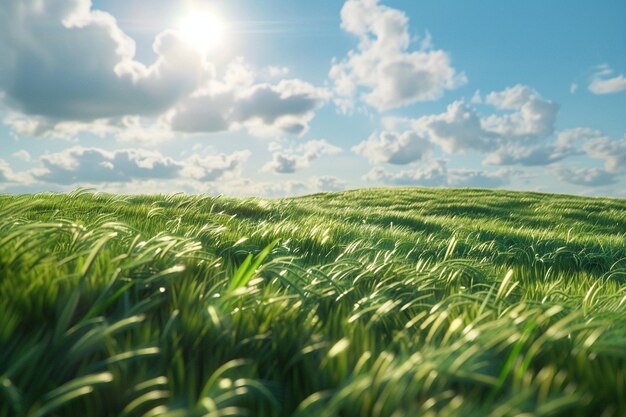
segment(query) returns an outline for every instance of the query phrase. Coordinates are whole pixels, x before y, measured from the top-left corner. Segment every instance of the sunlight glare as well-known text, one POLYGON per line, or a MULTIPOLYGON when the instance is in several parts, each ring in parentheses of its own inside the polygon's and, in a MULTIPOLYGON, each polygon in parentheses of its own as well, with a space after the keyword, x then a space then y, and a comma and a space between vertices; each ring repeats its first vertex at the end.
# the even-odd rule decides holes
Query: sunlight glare
POLYGON ((186 42, 194 48, 203 53, 206 53, 219 47, 223 43, 224 27, 224 23, 213 11, 207 10, 194 10, 181 20, 178 29, 186 42))

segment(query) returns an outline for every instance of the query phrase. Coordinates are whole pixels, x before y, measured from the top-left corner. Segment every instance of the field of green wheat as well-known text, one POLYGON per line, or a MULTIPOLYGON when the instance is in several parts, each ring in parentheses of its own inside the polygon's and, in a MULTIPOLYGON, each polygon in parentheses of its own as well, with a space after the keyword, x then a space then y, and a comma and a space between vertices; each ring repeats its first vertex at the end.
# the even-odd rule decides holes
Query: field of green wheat
POLYGON ((358 190, 277 200, 197 196, 121 196, 86 192, 0 197, 0 417, 96 416, 213 416, 626 416, 626 200, 498 191, 410 189, 358 190))

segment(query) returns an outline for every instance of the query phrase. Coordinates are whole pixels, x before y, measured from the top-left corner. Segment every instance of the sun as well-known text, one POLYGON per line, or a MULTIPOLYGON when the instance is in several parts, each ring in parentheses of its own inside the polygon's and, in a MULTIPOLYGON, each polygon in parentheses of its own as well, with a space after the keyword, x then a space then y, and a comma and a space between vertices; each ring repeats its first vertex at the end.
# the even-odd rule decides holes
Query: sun
POLYGON ((225 31, 225 25, 221 18, 212 10, 193 10, 179 21, 178 30, 185 41, 191 46, 201 52, 204 53, 217 49, 222 45, 225 31))

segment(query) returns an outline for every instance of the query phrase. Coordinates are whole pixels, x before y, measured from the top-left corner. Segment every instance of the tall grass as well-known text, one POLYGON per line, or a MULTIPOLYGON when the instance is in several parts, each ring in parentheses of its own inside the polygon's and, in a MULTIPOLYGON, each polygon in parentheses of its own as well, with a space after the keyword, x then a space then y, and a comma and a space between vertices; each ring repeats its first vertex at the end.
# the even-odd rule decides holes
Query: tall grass
POLYGON ((271 200, 197 196, 119 196, 78 191, 65 195, 0 196, 0 417, 85 416, 457 416, 626 416, 626 200, 475 190, 382 189, 316 195, 294 199, 271 200))

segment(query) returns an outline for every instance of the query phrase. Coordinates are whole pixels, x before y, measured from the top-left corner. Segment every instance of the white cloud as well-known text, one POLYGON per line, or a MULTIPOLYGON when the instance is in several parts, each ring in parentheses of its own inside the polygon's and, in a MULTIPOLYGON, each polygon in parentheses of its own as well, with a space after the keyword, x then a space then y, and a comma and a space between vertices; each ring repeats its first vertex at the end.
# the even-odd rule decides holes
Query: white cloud
POLYGON ((452 90, 467 82, 465 74, 460 74, 452 67, 448 53, 442 50, 432 50, 429 36, 422 42, 421 49, 416 51, 409 51, 411 42, 408 18, 405 13, 399 10, 380 5, 377 0, 347 0, 341 11, 341 26, 347 32, 357 36, 359 40, 358 49, 350 51, 344 60, 334 61, 330 73, 337 99, 336 103, 342 111, 352 110, 354 97, 361 93, 363 101, 381 111, 399 107, 421 101, 435 100, 441 97, 445 90, 452 90))
POLYGON ((166 117, 167 124, 175 131, 192 133, 197 132, 216 132, 228 130, 231 126, 230 116, 235 99, 233 91, 224 91, 198 96, 193 96, 183 100, 166 117))
POLYGON ((487 155, 484 161, 485 164, 492 165, 513 165, 518 164, 526 166, 543 166, 551 164, 572 156, 581 154, 581 151, 571 147, 563 147, 551 145, 545 145, 543 146, 505 146, 487 155))
MULTIPOLYGON (((174 138, 175 134, 165 122, 164 118, 159 118, 155 121, 135 116, 126 116, 115 123, 110 124, 109 134, 113 136, 120 141, 125 142, 136 142, 153 144, 170 140, 174 138)), ((84 129, 80 131, 93 134, 93 128, 91 125, 88 130, 84 129)))
POLYGON ((497 133, 489 131, 483 128, 480 116, 474 108, 468 105, 463 101, 455 101, 447 107, 446 112, 441 114, 425 116, 412 122, 414 127, 418 132, 427 132, 432 141, 442 147, 446 152, 451 153, 463 152, 469 150, 474 150, 485 151, 493 149, 496 145, 500 137, 497 133))
POLYGON ((31 162, 32 158, 29 152, 25 150, 21 150, 14 153, 13 154, 14 157, 19 159, 25 162, 31 162))
POLYGON ((267 197, 274 198, 301 195, 320 192, 339 191, 347 188, 347 182, 339 178, 330 176, 315 176, 302 180, 293 180, 276 182, 262 181, 241 177, 241 167, 250 157, 248 150, 227 154, 200 156, 166 162, 167 158, 158 153, 136 149, 121 151, 122 156, 100 149, 87 149, 91 155, 86 157, 79 152, 73 152, 74 155, 63 155, 71 152, 62 152, 50 157, 55 160, 50 168, 40 168, 29 171, 36 179, 23 175, 23 181, 10 180, 6 182, 3 176, 5 170, 14 175, 5 163, 0 159, 0 189, 19 184, 35 185, 31 192, 54 188, 63 191, 79 185, 88 186, 96 186, 100 191, 123 194, 184 192, 193 194, 202 193, 217 195, 267 197), (93 162, 97 159, 100 163, 87 175, 80 173, 89 170, 85 167, 87 157, 93 162), (74 177, 78 177, 76 181, 67 180, 74 177), (118 171, 117 176, 110 171, 118 171))
POLYGON ((266 73, 267 73, 269 77, 283 77, 288 75, 290 71, 291 70, 287 67, 274 66, 270 66, 266 68, 266 73))
POLYGON ((579 168, 557 167, 554 171, 560 180, 571 184, 584 186, 595 187, 610 185, 617 182, 617 178, 615 174, 602 169, 594 168, 579 168))
POLYGON ((303 163, 308 165, 308 161, 301 159, 297 156, 283 153, 274 153, 272 157, 272 161, 266 164, 263 168, 264 171, 272 171, 276 173, 294 173, 298 169, 303 167, 303 163))
POLYGON ((135 60, 135 42, 122 31, 112 15, 92 8, 90 0, 57 0, 53 1, 25 0, 9 0, 3 3, 0 19, 0 54, 3 58, 3 70, 0 74, 0 90, 4 92, 4 101, 10 108, 19 113, 42 118, 41 122, 52 124, 63 121, 78 121, 83 122, 129 115, 156 115, 166 110, 183 97, 188 95, 212 76, 212 68, 195 49, 186 44, 175 31, 165 31, 156 37, 153 46, 157 59, 149 67, 135 60))
POLYGON ((34 136, 46 138, 76 141, 79 135, 88 135, 100 138, 113 137, 123 142, 137 142, 154 144, 172 139, 176 135, 163 118, 154 119, 136 116, 125 116, 120 118, 100 119, 87 122, 81 121, 56 121, 43 117, 23 115, 12 111, 4 118, 4 123, 11 128, 13 133, 22 136, 34 136))
POLYGON ((577 91, 579 87, 580 86, 576 83, 572 83, 569 90, 571 94, 575 94, 577 91))
POLYGON ((0 189, 4 189, 7 185, 24 184, 31 184, 33 181, 32 177, 27 173, 18 173, 14 172, 11 166, 4 160, 0 159, 0 189))
POLYGON ((367 158, 370 162, 375 164, 386 163, 403 165, 423 159, 431 153, 432 145, 428 139, 412 131, 408 131, 403 133, 389 132, 376 133, 372 135, 366 140, 351 149, 355 152, 367 158))
POLYGON ((466 169, 453 169, 449 171, 448 186, 452 187, 463 188, 471 187, 478 188, 496 188, 504 186, 510 183, 510 181, 515 172, 508 169, 503 169, 492 172, 488 172, 480 170, 466 169))
POLYGON ((556 142, 557 146, 562 147, 567 147, 578 146, 594 138, 602 136, 602 134, 600 131, 589 128, 582 128, 573 128, 567 129, 560 131, 557 135, 556 142))
POLYGON ((547 136, 553 133, 559 106, 554 102, 544 99, 535 91, 529 87, 518 84, 499 92, 493 92, 486 96, 485 102, 492 105, 499 110, 512 110, 512 113, 504 115, 491 115, 481 121, 482 127, 489 131, 497 133, 503 137, 511 139, 520 138, 538 138, 547 136))
POLYGON ((593 94, 599 95, 615 93, 626 91, 626 77, 622 74, 611 76, 614 72, 608 65, 602 65, 597 68, 596 72, 592 77, 591 81, 588 88, 593 94))
POLYGON ((329 155, 336 155, 342 152, 340 148, 330 144, 325 139, 319 140, 312 140, 298 146, 285 149, 278 143, 274 143, 270 145, 270 150, 273 151, 272 160, 264 166, 263 170, 278 173, 293 173, 309 166, 311 162, 324 156, 329 155))
POLYGON ((0 160, 0 183, 5 183, 10 182, 12 177, 13 177, 13 173, 9 164, 5 161, 1 159, 0 160))
MULTIPOLYGON (((239 71, 240 78, 234 75, 231 64, 222 83, 213 82, 209 88, 182 101, 166 118, 172 130, 182 132, 215 132, 246 127, 250 133, 259 136, 294 135, 299 136, 307 131, 317 109, 324 105, 330 96, 326 90, 297 79, 282 80, 276 84, 261 83, 254 84, 255 75, 239 71)), ((242 62, 236 62, 235 67, 240 66, 242 62)))
POLYGON ((216 80, 217 71, 207 57, 188 44, 176 31, 166 30, 155 38, 153 47, 157 59, 149 66, 135 60, 135 42, 121 30, 113 15, 92 8, 90 0, 57 0, 45 2, 37 0, 10 0, 0 14, 0 54, 3 58, 3 67, 0 73, 0 96, 10 111, 4 122, 20 135, 71 138, 80 133, 102 136, 114 136, 122 140, 152 142, 173 138, 175 132, 210 132, 232 130, 244 127, 257 136, 302 135, 307 131, 315 111, 331 98, 328 91, 297 79, 283 80, 270 84, 255 81, 260 76, 274 78, 286 75, 289 69, 282 67, 269 67, 258 73, 241 58, 237 58, 226 67, 221 81, 216 80))
POLYGON ((13 133, 18 136, 33 136, 56 139, 69 140, 74 140, 76 136, 82 133, 87 133, 101 138, 119 131, 118 126, 121 126, 126 118, 116 119, 99 119, 91 121, 60 121, 40 116, 25 115, 11 110, 4 119, 4 124, 10 127, 13 133))
POLYGON ((440 160, 436 160, 426 165, 411 169, 404 170, 397 172, 389 172, 379 167, 375 168, 366 175, 364 179, 370 181, 399 186, 412 186, 416 185, 430 187, 471 187, 494 188, 500 187, 508 184, 514 172, 507 169, 502 169, 494 172, 490 172, 467 169, 448 169, 446 161, 440 160))
POLYGON ((325 176, 321 177, 313 177, 310 181, 311 186, 313 190, 320 192, 332 192, 345 190, 347 186, 347 182, 336 177, 330 176, 325 176))
POLYGON ((185 167, 182 171, 182 176, 191 178, 198 181, 209 182, 239 175, 244 164, 252 156, 250 151, 245 150, 227 154, 210 155, 203 157, 195 155, 185 161, 185 167))
POLYGON ((603 160, 607 171, 614 173, 621 172, 626 172, 626 136, 621 139, 611 139, 607 137, 600 137, 588 141, 583 145, 583 149, 589 157, 603 160))
POLYGON ((44 169, 36 171, 34 176, 41 181, 65 185, 81 183, 116 182, 126 182, 135 179, 169 179, 176 178, 184 165, 157 152, 151 151, 134 149, 113 151, 112 152, 97 148, 72 147, 57 153, 47 155, 40 157, 44 169))
MULTIPOLYGON (((381 134, 374 134, 367 140, 354 147, 353 151, 366 157, 373 164, 386 163, 400 165, 423 161, 432 155, 436 145, 449 154, 477 151, 486 154, 484 163, 490 165, 514 165, 537 166, 548 165, 569 157, 583 154, 578 145, 585 137, 591 137, 598 132, 581 128, 560 132, 556 139, 552 138, 558 107, 556 103, 542 98, 535 90, 523 85, 517 85, 500 91, 492 92, 482 97, 477 91, 471 101, 493 107, 493 112, 483 117, 475 107, 461 99, 451 103, 443 113, 424 116, 418 119, 388 117, 383 119, 383 125, 391 129, 406 127, 411 129, 402 134, 385 132, 381 134)), ((369 177, 392 183, 409 183, 436 184, 443 177, 435 175, 445 169, 445 164, 435 163, 426 168, 406 170, 398 173, 389 173, 380 169, 370 172, 369 177)), ((462 186, 471 183, 493 187, 505 183, 504 171, 498 171, 494 174, 481 171, 454 171, 446 169, 444 183, 451 186, 462 186)))
POLYGON ((236 152, 229 155, 217 155, 205 157, 194 156, 185 160, 178 160, 165 156, 158 152, 141 149, 128 149, 112 151, 96 148, 72 147, 57 153, 41 156, 42 167, 31 171, 32 176, 39 181, 64 185, 106 183, 116 183, 158 179, 164 181, 185 178, 197 181, 214 181, 239 170, 241 166, 251 155, 248 151, 236 152))
POLYGON ((376 182, 382 182, 391 185, 408 186, 417 185, 433 187, 446 186, 448 179, 448 174, 446 162, 438 160, 433 162, 427 166, 414 169, 403 170, 395 173, 389 172, 380 167, 375 168, 364 177, 365 180, 376 182))
POLYGON ((322 106, 329 97, 327 91, 300 80, 293 80, 284 80, 275 85, 261 84, 254 86, 239 96, 232 113, 235 122, 247 124, 251 132, 263 135, 265 131, 269 130, 268 135, 274 135, 273 131, 294 135, 301 135, 307 131, 309 122, 313 119, 315 110, 322 106))
POLYGON ((474 150, 485 152, 494 151, 513 143, 517 146, 526 146, 528 141, 544 139, 554 133, 554 125, 558 111, 558 104, 544 99, 530 87, 519 85, 501 91, 489 93, 484 100, 485 104, 493 106, 496 112, 484 117, 480 115, 476 109, 462 100, 456 101, 450 104, 445 112, 440 114, 424 116, 413 121, 412 126, 418 132, 426 132, 432 141, 440 146, 448 153, 456 153, 474 150))
POLYGON ((482 104, 483 102, 482 96, 481 95, 480 90, 476 90, 470 101, 470 103, 475 104, 482 104))
POLYGON ((555 139, 538 145, 521 143, 513 144, 504 144, 498 149, 488 154, 483 162, 489 165, 513 165, 518 164, 526 166, 543 166, 555 163, 569 157, 581 155, 586 153, 581 149, 581 145, 601 136, 601 132, 588 128, 572 128, 558 132, 555 139))

